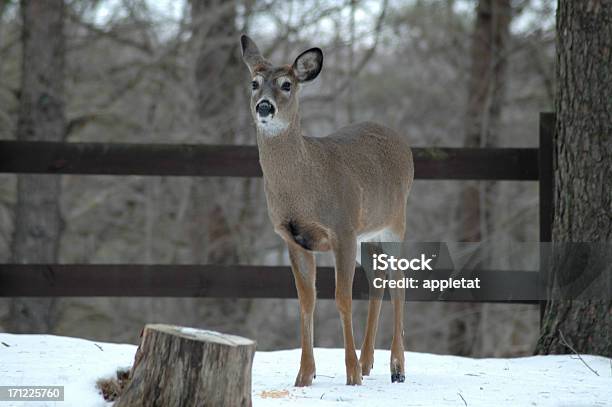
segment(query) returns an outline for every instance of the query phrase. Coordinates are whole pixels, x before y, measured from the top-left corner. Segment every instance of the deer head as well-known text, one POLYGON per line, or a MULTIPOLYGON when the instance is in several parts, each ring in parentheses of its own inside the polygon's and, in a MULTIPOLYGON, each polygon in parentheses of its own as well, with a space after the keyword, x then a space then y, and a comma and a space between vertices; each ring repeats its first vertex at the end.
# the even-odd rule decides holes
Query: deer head
POLYGON ((298 120, 298 93, 301 84, 315 79, 322 69, 323 57, 321 49, 317 48, 311 48, 301 53, 295 60, 292 65, 286 65, 276 66, 272 64, 263 57, 255 43, 247 35, 241 35, 241 42, 243 59, 251 74, 251 88, 250 109, 259 133, 266 137, 274 137, 283 133, 294 123, 298 120))

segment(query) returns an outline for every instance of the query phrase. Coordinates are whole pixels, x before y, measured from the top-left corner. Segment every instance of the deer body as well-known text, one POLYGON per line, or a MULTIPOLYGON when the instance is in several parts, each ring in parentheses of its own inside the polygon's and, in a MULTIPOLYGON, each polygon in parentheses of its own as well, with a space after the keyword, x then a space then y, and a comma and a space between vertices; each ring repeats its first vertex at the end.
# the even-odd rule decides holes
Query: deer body
MULTIPOLYGON (((406 201, 413 179, 413 165, 410 147, 395 131, 383 126, 368 122, 346 126, 325 137, 306 137, 302 134, 298 109, 297 91, 300 83, 314 79, 322 67, 322 53, 318 48, 301 53, 292 66, 274 67, 262 57, 252 40, 244 35, 241 40, 244 59, 253 76, 252 86, 251 111, 257 127, 257 139, 269 216, 276 231, 287 244, 300 303, 302 355, 300 369, 295 384, 299 386, 310 385, 315 375, 313 348, 313 315, 316 297, 315 283, 316 271, 314 252, 332 250, 335 258, 336 302, 341 318, 344 338, 347 384, 361 384, 362 374, 368 375, 373 363, 374 343, 382 294, 370 299, 366 333, 359 362, 356 357, 352 326, 352 287, 358 241, 379 234, 385 234, 385 240, 402 240, 404 234, 406 201)), ((404 374, 402 313, 404 292, 394 297, 395 318, 391 360, 391 381, 403 381, 404 374)))
POLYGON ((287 134, 272 138, 258 137, 261 164, 264 175, 266 194, 269 214, 276 231, 286 240, 292 240, 307 250, 325 251, 330 249, 329 243, 336 233, 348 228, 357 236, 370 235, 404 221, 405 200, 410 186, 413 173, 410 148, 392 130, 374 123, 360 123, 344 127, 325 138, 303 137, 299 128, 289 128, 287 134))

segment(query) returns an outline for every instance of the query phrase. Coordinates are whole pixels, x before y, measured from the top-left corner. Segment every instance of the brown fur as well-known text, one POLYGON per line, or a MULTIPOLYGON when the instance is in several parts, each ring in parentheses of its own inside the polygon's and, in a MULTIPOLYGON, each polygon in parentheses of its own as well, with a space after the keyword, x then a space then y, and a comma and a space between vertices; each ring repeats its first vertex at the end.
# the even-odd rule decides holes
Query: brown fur
MULTIPOLYGON (((356 242, 359 236, 388 229, 401 239, 404 234, 406 201, 413 179, 413 165, 410 147, 396 132, 384 126, 370 122, 348 125, 325 137, 317 138, 303 136, 300 125, 297 94, 300 84, 296 73, 297 61, 293 66, 274 67, 262 58, 253 41, 243 35, 243 58, 253 74, 263 76, 262 87, 254 91, 251 100, 251 113, 257 122, 256 105, 263 95, 274 102, 277 110, 275 118, 289 123, 287 127, 271 136, 258 130, 257 138, 269 215, 275 230, 287 243, 301 307, 302 339, 302 359, 295 386, 310 385, 315 375, 312 337, 315 296, 315 270, 314 251, 333 251, 336 265, 336 303, 341 316, 344 337, 347 384, 361 384, 362 374, 369 374, 372 365, 377 322, 380 309, 380 299, 373 298, 370 303, 366 333, 361 355, 361 361, 357 362, 352 327, 352 284, 355 267, 356 242), (279 75, 287 75, 291 78, 292 88, 291 93, 283 92, 273 79, 279 75)), ((402 311, 403 307, 403 292, 394 299, 395 318, 391 360, 391 374, 404 374, 402 311)), ((311 67, 318 54, 313 51, 313 56, 301 66, 311 67)))

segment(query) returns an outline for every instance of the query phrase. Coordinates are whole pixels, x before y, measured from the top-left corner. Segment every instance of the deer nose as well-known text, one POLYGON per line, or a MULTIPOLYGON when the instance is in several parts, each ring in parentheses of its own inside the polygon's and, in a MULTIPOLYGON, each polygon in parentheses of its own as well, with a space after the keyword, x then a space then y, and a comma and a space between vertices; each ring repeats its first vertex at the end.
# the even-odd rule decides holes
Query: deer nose
POLYGON ((269 115, 273 115, 275 111, 275 109, 273 105, 267 100, 262 100, 262 101, 258 103, 256 107, 256 111, 260 117, 266 117, 269 115))

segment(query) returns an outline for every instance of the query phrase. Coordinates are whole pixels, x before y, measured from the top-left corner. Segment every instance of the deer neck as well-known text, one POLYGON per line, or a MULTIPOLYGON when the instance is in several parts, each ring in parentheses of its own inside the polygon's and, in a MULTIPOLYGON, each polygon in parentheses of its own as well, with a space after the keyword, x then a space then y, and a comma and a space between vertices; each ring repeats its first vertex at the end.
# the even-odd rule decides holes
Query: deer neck
POLYGON ((264 176, 269 179, 279 176, 286 176, 291 174, 292 170, 298 169, 301 163, 307 162, 305 158, 307 151, 304 138, 302 134, 299 116, 296 116, 285 129, 273 136, 265 133, 260 129, 257 129, 257 140, 260 162, 264 176))

